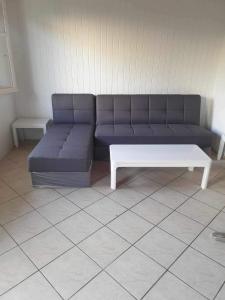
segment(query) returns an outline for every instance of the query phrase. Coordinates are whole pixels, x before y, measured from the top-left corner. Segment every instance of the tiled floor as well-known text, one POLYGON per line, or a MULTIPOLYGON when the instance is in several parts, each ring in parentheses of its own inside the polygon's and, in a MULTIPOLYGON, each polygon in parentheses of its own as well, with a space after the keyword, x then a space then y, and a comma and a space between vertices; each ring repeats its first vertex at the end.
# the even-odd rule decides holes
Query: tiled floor
POLYGON ((93 170, 93 184, 91 188, 79 189, 33 189, 27 172, 26 159, 32 146, 25 146, 11 152, 0 164, 0 298, 4 300, 55 300, 61 299, 82 300, 130 300, 134 299, 153 300, 201 300, 206 299, 225 300, 225 244, 212 240, 210 236, 213 230, 225 230, 225 163, 215 161, 210 177, 209 188, 203 192, 200 188, 201 171, 188 172, 184 169, 121 169, 118 173, 120 184, 117 190, 113 192, 109 186, 109 164, 104 162, 95 162, 93 170))

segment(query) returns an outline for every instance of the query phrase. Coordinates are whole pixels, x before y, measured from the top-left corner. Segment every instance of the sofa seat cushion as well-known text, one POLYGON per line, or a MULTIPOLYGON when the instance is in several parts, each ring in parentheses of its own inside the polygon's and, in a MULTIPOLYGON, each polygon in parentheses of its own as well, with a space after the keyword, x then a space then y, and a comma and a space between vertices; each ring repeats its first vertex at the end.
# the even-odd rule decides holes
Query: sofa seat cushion
POLYGON ((96 141, 96 146, 107 146, 111 144, 196 144, 202 147, 209 147, 211 144, 211 140, 212 136, 211 132, 197 125, 173 124, 153 124, 149 125, 147 124, 138 124, 134 125, 124 124, 120 124, 118 125, 98 125, 96 129, 95 135, 96 141))
POLYGON ((48 130, 45 136, 41 140, 28 157, 29 169, 32 172, 85 172, 89 170, 92 158, 93 146, 93 125, 77 124, 53 124, 48 130))

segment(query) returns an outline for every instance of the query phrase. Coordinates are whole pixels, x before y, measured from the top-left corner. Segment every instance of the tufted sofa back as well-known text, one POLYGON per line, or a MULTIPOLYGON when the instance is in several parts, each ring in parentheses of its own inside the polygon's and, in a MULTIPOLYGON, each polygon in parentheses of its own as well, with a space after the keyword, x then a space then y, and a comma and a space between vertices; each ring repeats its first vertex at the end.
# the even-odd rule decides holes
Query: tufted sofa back
POLYGON ((95 96, 91 94, 53 94, 52 97, 53 119, 54 123, 64 123, 85 124, 95 124, 95 96))
POLYGON ((199 95, 175 95, 169 94, 171 95, 98 95, 96 101, 97 125, 116 124, 190 124, 199 125, 200 119, 200 111, 201 99, 199 95))

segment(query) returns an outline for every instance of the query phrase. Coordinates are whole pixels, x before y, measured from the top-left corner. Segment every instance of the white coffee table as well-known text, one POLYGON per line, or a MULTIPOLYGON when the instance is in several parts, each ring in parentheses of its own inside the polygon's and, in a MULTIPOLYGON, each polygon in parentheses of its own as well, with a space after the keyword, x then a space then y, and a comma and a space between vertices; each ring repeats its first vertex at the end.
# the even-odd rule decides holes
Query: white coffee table
POLYGON ((116 172, 117 168, 122 167, 187 167, 190 171, 194 171, 194 167, 200 167, 204 168, 204 171, 201 185, 202 189, 207 188, 209 174, 211 166, 212 160, 196 145, 111 145, 110 148, 111 177, 111 188, 116 190, 116 172))
POLYGON ((47 129, 47 124, 49 121, 49 119, 45 118, 20 118, 13 122, 12 127, 14 144, 17 148, 19 145, 17 131, 17 129, 33 129, 31 128, 41 129, 43 130, 43 134, 45 134, 47 129))

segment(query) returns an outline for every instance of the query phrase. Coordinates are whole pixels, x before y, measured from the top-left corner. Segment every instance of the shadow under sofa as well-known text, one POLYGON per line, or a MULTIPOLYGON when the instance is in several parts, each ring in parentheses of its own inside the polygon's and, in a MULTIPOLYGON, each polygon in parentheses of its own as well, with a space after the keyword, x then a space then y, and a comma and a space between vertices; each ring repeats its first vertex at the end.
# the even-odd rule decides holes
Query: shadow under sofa
POLYGON ((96 96, 89 94, 55 94, 52 96, 53 118, 52 126, 48 129, 46 134, 30 154, 28 159, 32 180, 33 186, 57 186, 80 187, 90 186, 91 169, 93 157, 97 160, 109 160, 109 145, 114 144, 196 144, 202 148, 206 148, 211 147, 212 133, 208 130, 200 126, 200 115, 201 99, 199 95, 100 95, 96 96))

